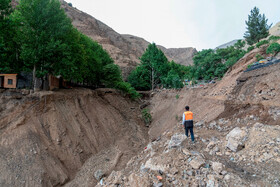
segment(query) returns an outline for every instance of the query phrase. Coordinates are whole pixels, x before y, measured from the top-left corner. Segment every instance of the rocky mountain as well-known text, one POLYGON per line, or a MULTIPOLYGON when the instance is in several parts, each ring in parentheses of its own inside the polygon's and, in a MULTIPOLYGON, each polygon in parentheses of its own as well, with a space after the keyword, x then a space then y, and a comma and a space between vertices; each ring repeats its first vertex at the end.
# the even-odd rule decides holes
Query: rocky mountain
MULTIPOLYGON (((108 26, 90 15, 68 5, 65 1, 61 1, 63 7, 66 13, 72 21, 72 23, 77 29, 102 45, 105 50, 109 53, 115 62, 117 64, 121 67, 123 74, 124 78, 126 78, 130 72, 132 70, 140 63, 139 56, 140 58, 149 44, 146 40, 135 36, 124 34, 120 34, 118 33, 108 26)), ((177 63, 184 65, 189 65, 193 63, 192 59, 193 55, 197 52, 195 48, 190 47, 186 48, 180 48, 178 49, 174 48, 168 49, 162 46, 159 46, 160 48, 165 54, 169 60, 173 60, 177 63)))
POLYGON ((271 27, 269 31, 270 35, 279 36, 280 36, 280 22, 276 23, 273 27, 271 27))
POLYGON ((234 45, 238 40, 238 39, 234 40, 233 40, 229 42, 228 42, 217 47, 214 49, 220 49, 229 47, 234 45))

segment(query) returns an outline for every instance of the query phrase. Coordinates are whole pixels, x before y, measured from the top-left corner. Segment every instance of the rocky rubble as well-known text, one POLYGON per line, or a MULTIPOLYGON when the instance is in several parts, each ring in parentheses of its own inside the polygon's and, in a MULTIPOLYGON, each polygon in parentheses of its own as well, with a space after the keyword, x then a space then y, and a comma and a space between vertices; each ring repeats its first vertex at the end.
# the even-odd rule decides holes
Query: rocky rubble
MULTIPOLYGON (((280 165, 279 153, 280 143, 280 126, 271 126, 257 123, 251 127, 236 127, 223 136, 205 140, 201 136, 200 131, 204 129, 197 130, 196 141, 194 145, 190 143, 191 140, 177 130, 166 132, 162 135, 160 139, 150 143, 139 155, 131 159, 124 170, 114 172, 100 181, 97 186, 187 186, 267 186, 275 186, 280 185, 279 180, 277 183, 278 172, 267 170, 264 165, 259 165, 260 162, 264 163, 268 161, 280 165)), ((280 167, 276 167, 277 171, 280 171, 280 167)))

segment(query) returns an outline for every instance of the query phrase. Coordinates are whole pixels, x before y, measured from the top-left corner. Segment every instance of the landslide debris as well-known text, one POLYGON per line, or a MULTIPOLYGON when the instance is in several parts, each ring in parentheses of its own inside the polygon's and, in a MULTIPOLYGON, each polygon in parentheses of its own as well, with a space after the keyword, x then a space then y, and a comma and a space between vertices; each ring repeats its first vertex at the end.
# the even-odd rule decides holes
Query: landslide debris
POLYGON ((248 72, 244 72, 249 64, 254 63, 256 54, 265 55, 266 45, 254 50, 247 54, 237 62, 221 81, 201 87, 178 90, 158 90, 151 94, 150 106, 153 119, 149 133, 151 141, 141 153, 131 159, 123 170, 113 172, 108 176, 100 180, 97 186, 153 186, 157 187, 166 186, 271 186, 280 186, 280 141, 279 137, 280 131, 279 121, 280 117, 280 87, 279 82, 280 63, 248 72), (196 144, 191 144, 190 137, 184 137, 184 129, 180 123, 182 114, 187 104, 194 113, 195 125, 194 129, 196 144))
POLYGON ((236 186, 280 186, 279 174, 280 168, 280 141, 279 136, 280 130, 280 126, 273 126, 257 123, 252 127, 243 128, 247 133, 247 137, 244 148, 236 153, 227 148, 227 144, 226 135, 218 136, 205 135, 206 133, 203 128, 195 131, 196 143, 192 145, 190 138, 177 138, 184 136, 182 127, 178 124, 170 131, 166 131, 159 140, 154 141, 148 144, 146 148, 137 156, 133 157, 128 163, 124 170, 111 172, 111 175, 102 179, 97 186, 129 186, 133 187, 142 186, 232 186, 233 184, 236 186), (174 140, 178 146, 168 146, 174 144, 174 140))

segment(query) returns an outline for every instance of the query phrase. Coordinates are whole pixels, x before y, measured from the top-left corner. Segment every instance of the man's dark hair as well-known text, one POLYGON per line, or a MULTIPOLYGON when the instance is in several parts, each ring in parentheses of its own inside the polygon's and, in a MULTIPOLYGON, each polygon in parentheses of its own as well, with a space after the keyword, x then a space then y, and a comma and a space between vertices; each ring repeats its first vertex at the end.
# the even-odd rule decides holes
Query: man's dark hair
POLYGON ((189 110, 189 106, 186 106, 185 109, 188 110, 189 110))

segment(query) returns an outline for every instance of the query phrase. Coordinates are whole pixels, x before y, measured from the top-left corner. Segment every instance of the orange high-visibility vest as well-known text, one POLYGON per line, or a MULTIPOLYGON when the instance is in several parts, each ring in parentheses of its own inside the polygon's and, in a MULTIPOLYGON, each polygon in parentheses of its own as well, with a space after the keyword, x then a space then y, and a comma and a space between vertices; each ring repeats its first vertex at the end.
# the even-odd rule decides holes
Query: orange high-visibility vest
POLYGON ((185 113, 184 111, 185 117, 185 121, 193 120, 193 113, 190 111, 186 111, 185 113))

